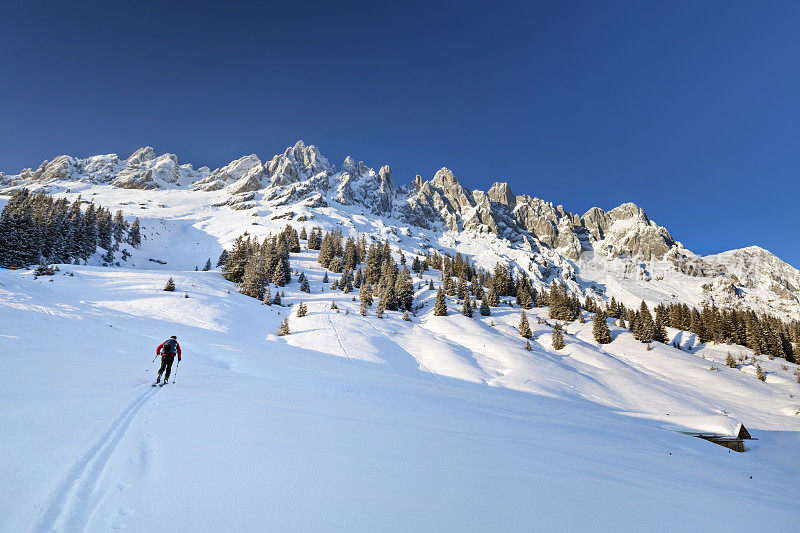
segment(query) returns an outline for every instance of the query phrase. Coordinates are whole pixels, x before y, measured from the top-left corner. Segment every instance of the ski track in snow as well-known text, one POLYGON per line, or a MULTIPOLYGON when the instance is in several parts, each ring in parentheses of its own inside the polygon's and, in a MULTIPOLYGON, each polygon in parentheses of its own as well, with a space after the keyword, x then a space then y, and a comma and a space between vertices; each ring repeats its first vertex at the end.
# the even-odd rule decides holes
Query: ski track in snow
POLYGON ((418 359, 401 345, 400 343, 393 340, 384 332, 379 329, 373 324, 367 320, 362 317, 362 320, 369 325, 389 341, 394 344, 400 349, 407 354, 413 360, 417 362, 429 373, 434 376, 439 383, 443 385, 443 382, 439 376, 435 373, 422 361, 418 359))
POLYGON ((327 311, 326 316, 332 328, 338 343, 341 349, 351 363, 353 363, 353 361, 349 354, 349 353, 342 343, 340 336, 336 327, 335 326, 331 317, 331 313, 327 311))
POLYGON ((103 497, 97 490, 100 479, 114 452, 140 410, 155 393, 158 388, 154 388, 143 393, 129 404, 100 437, 95 444, 74 463, 64 478, 49 496, 40 519, 33 531, 39 533, 61 531, 80 531, 84 530, 103 497))

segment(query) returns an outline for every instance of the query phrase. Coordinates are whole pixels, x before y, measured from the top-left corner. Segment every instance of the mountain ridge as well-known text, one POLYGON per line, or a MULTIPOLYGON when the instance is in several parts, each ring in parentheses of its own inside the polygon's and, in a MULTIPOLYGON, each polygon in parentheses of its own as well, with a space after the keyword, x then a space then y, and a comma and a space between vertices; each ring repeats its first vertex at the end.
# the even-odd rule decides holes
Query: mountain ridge
POLYGON ((36 170, 26 169, 16 175, 0 174, 0 186, 7 191, 18 187, 53 188, 60 184, 73 183, 142 191, 175 190, 214 194, 216 206, 257 213, 264 207, 272 212, 298 204, 313 210, 337 205, 365 209, 373 216, 436 233, 482 238, 490 247, 495 240, 532 256, 523 269, 539 268, 543 283, 555 272, 567 281, 576 275, 589 282, 608 278, 607 273, 589 274, 593 269, 614 270, 644 283, 677 274, 711 280, 702 285, 702 303, 733 306, 746 300, 756 300, 760 309, 800 319, 800 271, 769 253, 742 252, 734 250, 702 257, 685 248, 667 229, 650 219, 642 207, 628 201, 607 211, 595 206, 580 215, 548 201, 527 194, 515 195, 508 183, 495 181, 487 190, 465 188, 454 172, 444 166, 428 179, 418 175, 407 184, 396 186, 391 166, 383 165, 377 170, 348 155, 338 169, 314 146, 299 141, 267 161, 254 154, 246 155, 216 169, 179 162, 176 154, 157 155, 153 147, 141 147, 124 160, 114 153, 80 158, 64 155, 42 163, 36 170), (552 250, 559 257, 549 256, 538 260, 544 250, 552 250))

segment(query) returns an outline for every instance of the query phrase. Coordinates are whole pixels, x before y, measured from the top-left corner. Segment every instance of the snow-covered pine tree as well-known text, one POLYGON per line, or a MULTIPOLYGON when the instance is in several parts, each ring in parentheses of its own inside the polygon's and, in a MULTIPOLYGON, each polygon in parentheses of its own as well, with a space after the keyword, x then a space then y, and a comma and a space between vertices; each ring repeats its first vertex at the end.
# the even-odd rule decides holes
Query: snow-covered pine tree
POLYGON ((469 318, 472 318, 473 314, 472 308, 469 297, 465 297, 463 301, 463 303, 461 311, 463 315, 469 318))
POLYGON ((298 306, 298 308, 296 314, 297 317, 302 317, 306 316, 307 312, 307 306, 301 301, 298 306))
POLYGON ((602 309, 597 309, 593 325, 593 336, 595 341, 599 344, 607 344, 612 342, 613 338, 607 323, 607 318, 605 313, 602 309))
POLYGON ((272 305, 272 298, 270 288, 268 285, 265 288, 265 290, 264 295, 262 299, 263 303, 267 304, 268 305, 272 305))
POLYGON ((657 342, 665 344, 668 342, 666 330, 662 322, 663 318, 662 314, 657 314, 655 319, 653 331, 653 335, 652 339, 657 342))
POLYGON ((485 298, 481 302, 479 310, 480 310, 480 314, 483 316, 490 316, 491 314, 490 308, 485 298))
POLYGON ((136 249, 141 245, 141 238, 140 225, 138 217, 134 220, 128 231, 127 242, 136 249))
POLYGON ((128 230, 128 225, 124 218, 122 211, 118 210, 115 215, 113 219, 112 233, 114 240, 118 243, 123 242, 125 232, 128 230))
POLYGON ((212 267, 211 259, 209 258, 208 258, 202 270, 205 271, 209 271, 212 267))
POLYGON ((224 265, 228 257, 229 253, 227 250, 223 249, 223 250, 220 255, 216 265, 218 267, 224 265))
POLYGON ((521 313, 520 321, 518 329, 520 335, 527 339, 532 338, 532 332, 524 309, 521 313))
POLYGON ((440 287, 437 293, 434 308, 434 316, 447 316, 447 307, 445 297, 444 290, 440 287))
POLYGON ((557 321, 553 330, 552 341, 552 347, 556 350, 560 350, 564 348, 565 344, 560 323, 557 321))
POLYGON ((300 285, 300 291, 308 293, 310 293, 310 286, 307 278, 303 278, 300 285))
POLYGON ((367 314, 367 306, 365 300, 362 299, 360 303, 360 313, 362 316, 366 316, 367 314))
POLYGON ((394 291, 398 309, 410 310, 413 306, 414 290, 412 278, 410 272, 405 265, 398 274, 395 284, 394 291))
POLYGON ((634 337, 641 342, 648 343, 654 338, 655 326, 652 316, 646 303, 643 300, 637 313, 636 324, 634 332, 634 337))
POLYGON ((239 288, 239 292, 252 298, 263 299, 265 291, 268 281, 268 277, 264 261, 260 255, 253 255, 248 259, 239 288))
POLYGON ((277 331, 277 335, 282 336, 288 335, 290 332, 288 321, 288 319, 284 318, 280 324, 278 329, 277 331))
POLYGON ((167 282, 163 290, 169 292, 173 292, 176 290, 176 286, 173 278, 171 277, 170 277, 167 282))

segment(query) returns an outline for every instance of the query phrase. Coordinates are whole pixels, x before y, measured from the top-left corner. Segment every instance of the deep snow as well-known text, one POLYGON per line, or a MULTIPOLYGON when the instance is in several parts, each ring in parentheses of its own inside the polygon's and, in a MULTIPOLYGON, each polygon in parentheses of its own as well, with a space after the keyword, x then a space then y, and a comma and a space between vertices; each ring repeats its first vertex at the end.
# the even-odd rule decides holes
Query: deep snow
MULTIPOLYGON (((280 319, 290 313, 238 294, 215 272, 176 272, 177 293, 162 292, 167 272, 66 266, 56 277, 34 279, 30 273, 1 271, 3 403, 0 511, 2 531, 158 530, 213 531, 237 529, 436 530, 616 528, 657 529, 722 529, 730 526, 785 530, 797 523, 798 423, 787 394, 800 389, 774 361, 761 362, 770 372, 767 384, 739 369, 708 370, 710 359, 660 346, 647 353, 623 332, 603 353, 588 342, 592 323, 567 325, 567 348, 560 354, 549 349, 549 329, 530 316, 536 339, 531 353, 512 329, 518 309, 479 318, 422 316, 409 324, 390 311, 385 319, 359 316, 349 294, 318 292, 321 282, 313 273, 308 317, 290 319, 293 333, 283 339, 273 334, 280 319), (669 429, 667 412, 682 427, 719 428, 722 409, 757 436, 747 453, 739 454, 669 429), (174 385, 155 389, 138 380, 159 342, 172 333, 178 335, 185 354, 174 385), (335 297, 340 313, 328 308, 335 297)), ((286 301, 296 304, 300 293, 288 288, 286 301)))
MULTIPOLYGON (((56 276, 34 279, 31 271, 0 271, 0 447, 0 531, 410 530, 728 529, 791 530, 800 516, 796 502, 800 465, 800 387, 793 375, 796 365, 760 357, 768 381, 759 381, 750 362, 735 369, 724 366, 726 353, 752 355, 742 347, 700 345, 690 333, 668 331, 689 352, 654 343, 652 351, 612 324, 613 343, 599 348, 592 340, 592 318, 566 325, 565 349, 553 351, 545 308, 527 311, 534 334, 530 353, 516 330, 520 309, 505 306, 468 320, 451 301, 449 317, 431 317, 434 293, 422 287, 415 298, 426 305, 410 323, 395 312, 361 317, 353 295, 324 289, 315 251, 291 255, 292 266, 308 274, 313 294, 299 293, 296 277, 286 289, 285 307, 266 306, 242 295, 216 271, 194 272, 245 229, 262 236, 285 225, 286 220, 213 206, 215 195, 172 191, 126 191, 95 185, 68 194, 97 192, 96 201, 141 217, 146 242, 122 268, 64 265, 56 276), (185 352, 173 386, 150 388, 155 365, 140 379, 160 342, 175 333, 185 352), (682 433, 686 431, 731 432, 740 421, 756 438, 742 455, 682 433), (280 321, 288 315, 292 333, 284 338, 274 335, 280 321), (302 319, 293 315, 301 298, 310 312, 302 319), (170 275, 177 283, 175 294, 161 290, 170 275)), ((414 229, 411 238, 401 229, 352 210, 324 208, 296 213, 318 217, 305 223, 378 234, 409 250, 423 242, 454 239, 414 229)), ((469 240, 447 242, 487 264, 516 251, 469 240)), ((656 288, 623 281, 629 298, 658 302, 676 286, 656 288)))

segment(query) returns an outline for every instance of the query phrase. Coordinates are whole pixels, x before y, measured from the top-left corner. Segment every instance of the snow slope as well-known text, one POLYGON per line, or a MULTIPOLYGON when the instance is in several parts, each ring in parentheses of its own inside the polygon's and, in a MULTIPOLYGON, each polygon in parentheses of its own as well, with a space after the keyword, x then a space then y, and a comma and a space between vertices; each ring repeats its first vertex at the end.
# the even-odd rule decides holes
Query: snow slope
MULTIPOLYGON (((309 302, 309 316, 289 318, 293 334, 279 338, 272 333, 292 309, 264 305, 240 294, 216 272, 65 267, 55 277, 34 279, 29 271, 0 271, 0 369, 5 377, 0 412, 1 441, 0 531, 69 531, 146 530, 205 531, 270 529, 359 530, 659 529, 726 529, 733 523, 742 528, 789 530, 798 519, 794 487, 799 473, 800 419, 795 414, 800 387, 775 361, 760 361, 769 374, 766 382, 720 363, 719 347, 701 347, 691 354, 661 345, 647 352, 625 332, 614 331, 616 340, 599 351, 591 342, 591 322, 568 325, 567 346, 561 353, 550 350, 549 328, 530 315, 535 337, 531 353, 514 330, 519 310, 502 308, 491 317, 434 317, 424 312, 410 324, 391 311, 382 319, 360 316, 350 295, 320 290, 322 274, 309 251, 293 255, 293 266, 310 272, 312 295, 300 293, 296 281, 286 288, 286 305, 309 302), (179 337, 185 354, 174 385, 155 389, 139 380, 157 344, 172 333, 179 337), (742 421, 756 438, 743 455, 683 434, 679 430, 727 431, 742 421), (177 293, 160 290, 169 275, 176 277, 177 293), (713 358, 720 372, 708 370, 713 358), (329 308, 335 298, 340 313, 329 308)), ((430 300, 425 288, 417 297, 430 300)))
MULTIPOLYGON (((291 255, 291 266, 307 274, 312 293, 301 293, 295 276, 285 290, 284 307, 266 306, 242 295, 216 271, 194 272, 246 230, 260 238, 285 226, 335 228, 389 241, 408 255, 432 248, 465 254, 485 269, 502 260, 528 272, 539 287, 559 278, 577 293, 616 298, 631 306, 677 300, 697 305, 718 293, 705 287, 712 278, 676 272, 655 261, 622 261, 586 250, 576 262, 533 239, 413 225, 386 206, 391 200, 391 170, 372 171, 350 160, 346 182, 374 189, 361 197, 338 187, 322 198, 289 192, 278 200, 255 196, 244 210, 228 189, 296 179, 296 169, 278 156, 264 165, 250 156, 212 173, 143 151, 130 164, 106 155, 81 161, 79 177, 65 160, 40 174, 45 189, 74 201, 80 196, 141 220, 144 242, 121 267, 102 268, 98 257, 81 266, 62 265, 57 276, 34 279, 31 271, 0 271, 0 421, 0 531, 416 530, 727 529, 791 530, 797 522, 796 483, 800 476, 800 389, 794 364, 758 357, 738 346, 703 345, 687 332, 668 331, 683 350, 654 343, 651 351, 609 321, 615 341, 599 348, 592 340, 592 317, 567 325, 566 348, 554 352, 545 308, 527 312, 534 335, 531 352, 517 333, 519 307, 500 306, 488 317, 465 318, 451 300, 449 317, 431 317, 434 294, 417 281, 416 299, 425 305, 411 323, 388 311, 383 319, 358 314, 358 302, 324 284, 315 251, 291 255), (151 389, 154 365, 141 377, 160 342, 175 333, 186 352, 174 385, 151 389), (755 438, 742 455, 684 433, 732 434, 741 422, 755 438), (281 319, 288 316, 292 333, 284 338, 274 334, 281 319), (736 369, 724 366, 728 351, 741 360, 736 369), (161 291, 170 275, 177 281, 176 293, 161 291), (309 305, 307 317, 294 316, 301 299, 309 305), (767 372, 766 383, 755 378, 756 362, 767 372), (389 210, 378 217, 363 201, 389 210), (154 188, 120 188, 121 182, 154 188)), ((747 277, 760 254, 715 256, 707 264, 738 269, 746 304, 768 311, 774 300, 762 276, 747 277)), ((770 280, 792 297, 795 270, 783 265, 770 280)), ((328 168, 327 160, 311 150, 307 169, 328 168)), ((478 217, 476 210, 465 206, 460 217, 478 217)))

